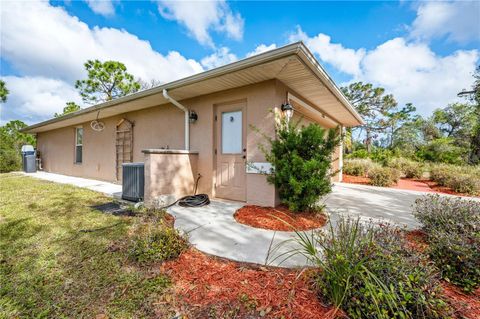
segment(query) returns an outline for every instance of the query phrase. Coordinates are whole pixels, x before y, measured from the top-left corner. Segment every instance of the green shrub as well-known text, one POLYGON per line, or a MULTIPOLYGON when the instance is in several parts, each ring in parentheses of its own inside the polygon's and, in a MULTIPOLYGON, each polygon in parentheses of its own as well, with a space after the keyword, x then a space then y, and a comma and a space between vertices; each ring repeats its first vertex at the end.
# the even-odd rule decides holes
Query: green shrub
POLYGON ((416 200, 414 207, 414 216, 422 223, 422 227, 426 233, 429 246, 428 251, 432 259, 440 270, 443 278, 461 287, 468 293, 480 285, 480 202, 472 200, 435 195, 430 195, 416 200))
POLYGON ((27 126, 26 124, 18 120, 13 120, 0 127, 0 173, 15 171, 20 170, 22 165, 21 154, 21 146, 27 144, 35 145, 36 141, 34 136, 30 134, 20 133, 19 131, 27 126))
POLYGON ((178 257, 188 246, 188 240, 175 229, 162 223, 163 222, 157 223, 142 220, 135 227, 134 234, 132 237, 130 245, 130 254, 133 259, 141 263, 160 262, 178 257))
POLYGON ((467 174, 457 174, 450 177, 447 182, 447 186, 451 188, 456 192, 461 193, 465 193, 473 195, 479 194, 480 190, 480 181, 478 177, 467 174))
POLYGON ((283 120, 276 128, 276 139, 269 139, 270 149, 262 148, 268 162, 272 163, 274 169, 273 174, 267 176, 267 180, 276 186, 282 203, 288 205, 289 209, 295 212, 304 211, 318 212, 318 201, 321 196, 331 192, 331 177, 335 172, 331 172, 331 165, 334 152, 336 147, 339 143, 339 137, 336 129, 326 130, 315 124, 299 127, 299 123, 287 123, 283 120))
POLYGON ((403 172, 407 178, 412 178, 419 179, 423 177, 423 175, 424 169, 422 164, 417 162, 412 162, 412 164, 406 167, 405 167, 403 172))
POLYGON ((421 146, 420 150, 416 152, 416 156, 421 159, 425 161, 453 164, 460 165, 466 162, 468 156, 469 150, 467 147, 458 146, 458 143, 452 138, 443 137, 433 140, 426 145, 421 146))
POLYGON ((447 186, 448 182, 449 184, 449 179, 454 175, 458 173, 457 169, 450 165, 440 164, 438 165, 432 165, 430 169, 430 178, 437 183, 442 186, 447 186))
POLYGON ((431 165, 430 172, 430 178, 440 185, 449 187, 457 192, 470 194, 474 195, 480 192, 480 172, 477 167, 448 165, 444 164, 439 164, 435 165, 431 165))
POLYGON ((371 167, 372 168, 373 164, 371 160, 369 159, 347 159, 344 161, 343 168, 343 173, 348 174, 346 175, 361 176, 366 176, 366 175, 371 167))
POLYGON ((387 167, 376 166, 371 169, 368 173, 368 177, 370 178, 370 183, 375 186, 387 187, 397 183, 400 177, 401 172, 396 169, 387 167))
POLYGON ((405 177, 410 178, 421 178, 423 174, 423 166, 421 163, 417 162, 405 158, 399 157, 401 158, 394 158, 390 160, 387 164, 387 166, 393 168, 397 169, 401 171, 405 177))
POLYGON ((347 159, 357 159, 355 158, 361 159, 365 159, 369 158, 369 154, 366 149, 358 149, 360 150, 356 150, 346 156, 347 159))
POLYGON ((445 302, 437 297, 439 290, 439 282, 434 269, 422 255, 405 247, 407 247, 400 230, 387 226, 379 227, 370 223, 363 224, 358 220, 341 218, 334 228, 330 223, 329 231, 309 234, 297 233, 297 240, 302 247, 300 252, 320 268, 315 278, 317 288, 325 298, 324 302, 329 302, 345 311, 349 318, 448 318, 449 310, 445 302))

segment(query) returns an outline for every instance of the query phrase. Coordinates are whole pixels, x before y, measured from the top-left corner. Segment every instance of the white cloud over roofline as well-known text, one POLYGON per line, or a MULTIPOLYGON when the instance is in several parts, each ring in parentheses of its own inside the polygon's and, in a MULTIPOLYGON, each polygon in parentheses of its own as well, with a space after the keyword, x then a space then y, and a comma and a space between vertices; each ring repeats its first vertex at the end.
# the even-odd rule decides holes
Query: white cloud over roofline
POLYGON ((212 30, 220 33, 224 33, 230 38, 237 40, 243 39, 244 21, 240 14, 232 11, 229 6, 224 0, 212 1, 166 1, 160 0, 158 3, 158 9, 162 17, 166 19, 176 21, 180 24, 186 27, 190 35, 196 39, 200 44, 215 47, 215 45, 210 34, 212 30))

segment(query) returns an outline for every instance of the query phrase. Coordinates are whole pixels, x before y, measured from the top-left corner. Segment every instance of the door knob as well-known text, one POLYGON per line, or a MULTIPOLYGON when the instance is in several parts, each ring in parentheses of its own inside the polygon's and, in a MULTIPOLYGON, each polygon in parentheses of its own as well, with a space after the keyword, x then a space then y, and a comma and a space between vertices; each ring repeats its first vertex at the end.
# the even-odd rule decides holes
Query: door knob
POLYGON ((246 155, 243 155, 242 158, 245 159, 246 159, 246 155))
POLYGON ((244 147, 243 152, 246 152, 246 148, 245 149, 244 147))

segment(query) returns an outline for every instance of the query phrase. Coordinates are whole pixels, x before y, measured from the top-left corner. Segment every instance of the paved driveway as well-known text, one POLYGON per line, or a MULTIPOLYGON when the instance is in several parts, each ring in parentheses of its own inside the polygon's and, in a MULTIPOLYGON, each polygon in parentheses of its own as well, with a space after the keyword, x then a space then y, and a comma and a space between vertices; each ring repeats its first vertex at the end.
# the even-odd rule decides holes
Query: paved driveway
MULTIPOLYGON (((244 204, 236 202, 214 200, 210 205, 196 208, 187 208, 175 206, 168 209, 175 217, 175 227, 180 229, 189 234, 189 240, 197 249, 210 254, 244 262, 249 262, 287 267, 307 265, 306 259, 300 255, 282 262, 283 258, 274 258, 294 248, 299 248, 294 241, 281 246, 278 251, 271 251, 269 248, 290 240, 294 237, 294 233, 267 230, 255 228, 237 223, 233 217, 234 212, 244 204)), ((410 228, 414 228, 418 225, 411 213, 413 201, 427 193, 349 184, 339 183, 334 185, 333 192, 326 197, 325 202, 331 219, 334 223, 343 213, 366 220, 385 221, 410 228)))
POLYGON ((333 188, 333 192, 327 196, 324 202, 327 206, 327 210, 331 215, 332 220, 336 220, 340 215, 345 214, 361 218, 366 220, 371 219, 374 221, 385 221, 409 228, 413 228, 418 227, 418 223, 412 215, 412 208, 413 204, 416 199, 431 193, 386 188, 344 183, 336 183, 333 188))

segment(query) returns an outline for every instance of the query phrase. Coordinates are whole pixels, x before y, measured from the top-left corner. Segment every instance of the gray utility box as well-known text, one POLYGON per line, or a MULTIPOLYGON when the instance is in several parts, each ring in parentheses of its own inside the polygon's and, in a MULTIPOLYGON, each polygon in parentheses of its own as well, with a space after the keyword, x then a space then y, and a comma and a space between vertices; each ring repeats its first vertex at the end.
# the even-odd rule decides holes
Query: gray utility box
POLYGON ((145 182, 144 173, 144 163, 123 163, 122 166, 122 199, 133 201, 142 201, 144 197, 144 186, 145 182))
POLYGON ((22 147, 22 161, 23 171, 27 173, 32 173, 36 172, 36 153, 32 145, 25 145, 23 146, 22 147))

